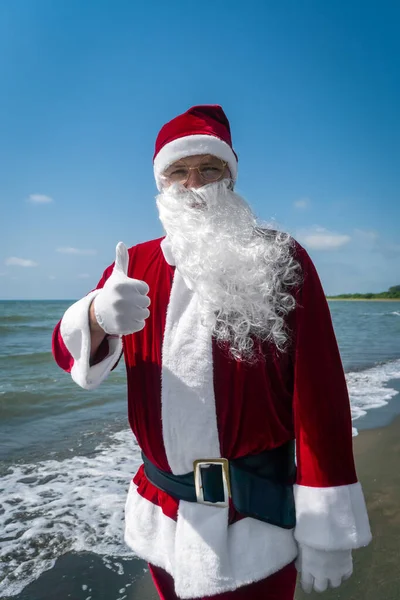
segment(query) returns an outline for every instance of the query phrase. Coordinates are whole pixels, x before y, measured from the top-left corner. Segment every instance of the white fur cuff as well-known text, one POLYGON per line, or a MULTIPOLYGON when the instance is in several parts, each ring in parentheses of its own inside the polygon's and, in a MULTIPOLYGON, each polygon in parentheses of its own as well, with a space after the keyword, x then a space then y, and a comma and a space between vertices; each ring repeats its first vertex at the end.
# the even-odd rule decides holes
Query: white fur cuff
POLYGON ((72 379, 81 387, 88 390, 97 388, 108 375, 117 361, 122 351, 122 343, 121 338, 109 338, 108 342, 109 346, 109 353, 107 357, 99 363, 90 367, 90 358, 91 342, 89 322, 89 308, 92 301, 101 290, 95 290, 80 300, 67 309, 62 319, 60 331, 64 344, 74 359, 74 363, 71 372, 72 379))
POLYGON ((324 488, 295 485, 294 489, 296 508, 296 516, 297 522, 295 530, 295 538, 300 544, 304 544, 316 549, 327 550, 341 550, 357 548, 368 544, 372 539, 364 497, 360 483, 355 484, 324 488))

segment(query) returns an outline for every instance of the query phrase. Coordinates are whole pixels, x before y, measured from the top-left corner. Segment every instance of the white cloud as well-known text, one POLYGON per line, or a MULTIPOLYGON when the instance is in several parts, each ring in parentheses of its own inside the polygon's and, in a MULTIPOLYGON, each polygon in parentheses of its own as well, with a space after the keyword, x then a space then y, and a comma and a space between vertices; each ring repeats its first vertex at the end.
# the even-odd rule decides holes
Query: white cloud
POLYGON ((371 230, 365 230, 357 229, 357 227, 354 231, 354 234, 359 238, 366 241, 375 242, 379 237, 379 236, 378 232, 371 230))
POLYGON ((61 247, 56 249, 57 252, 65 254, 82 255, 94 255, 96 254, 96 250, 90 249, 81 249, 70 247, 61 247))
POLYGON ((296 209, 303 210, 305 210, 309 208, 311 204, 311 200, 309 198, 305 197, 303 197, 294 202, 293 205, 296 209))
POLYGON ((354 238, 362 248, 381 254, 386 259, 392 259, 400 256, 400 244, 396 240, 394 241, 386 236, 379 235, 379 232, 372 230, 368 230, 354 229, 354 238))
POLYGON ((47 204, 53 202, 53 198, 49 196, 41 194, 32 194, 28 196, 28 201, 34 204, 47 204))
POLYGON ((38 266, 38 263, 28 259, 24 259, 15 257, 10 257, 5 260, 5 264, 8 265, 12 266, 29 267, 34 267, 38 266))
POLYGON ((50 280, 54 280, 57 278, 53 275, 50 275, 49 278, 50 280))
POLYGON ((90 275, 86 273, 81 273, 83 274, 80 274, 79 273, 78 278, 85 279, 90 277, 90 275))
POLYGON ((311 228, 313 229, 300 231, 297 236, 300 242, 304 244, 307 247, 314 250, 335 250, 349 243, 352 238, 348 235, 331 232, 324 228, 320 227, 311 228))

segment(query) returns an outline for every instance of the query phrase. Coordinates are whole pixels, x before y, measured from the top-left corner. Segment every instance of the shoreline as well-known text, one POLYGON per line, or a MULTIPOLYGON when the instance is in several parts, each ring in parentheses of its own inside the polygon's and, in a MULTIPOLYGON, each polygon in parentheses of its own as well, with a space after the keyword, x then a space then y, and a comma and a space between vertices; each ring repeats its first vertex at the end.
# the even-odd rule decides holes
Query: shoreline
POLYGON ((384 384, 385 388, 389 388, 397 392, 387 403, 377 408, 372 408, 366 411, 366 414, 358 419, 354 419, 352 422, 353 427, 357 429, 358 435, 365 431, 378 430, 390 426, 400 415, 400 379, 397 378, 389 380, 384 384))
POLYGON ((391 299, 385 298, 334 298, 328 297, 326 298, 328 301, 349 302, 400 302, 400 298, 395 298, 391 299))

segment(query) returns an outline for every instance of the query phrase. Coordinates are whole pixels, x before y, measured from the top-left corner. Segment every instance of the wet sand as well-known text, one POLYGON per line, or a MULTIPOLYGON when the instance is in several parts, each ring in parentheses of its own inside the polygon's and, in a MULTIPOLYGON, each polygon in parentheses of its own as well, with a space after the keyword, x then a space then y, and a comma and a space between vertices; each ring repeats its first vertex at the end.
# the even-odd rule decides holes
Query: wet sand
POLYGON ((400 433, 400 417, 384 428, 364 431, 354 439, 354 446, 358 475, 363 487, 366 498, 373 536, 373 540, 369 546, 354 552, 354 572, 352 577, 336 590, 329 590, 322 594, 315 593, 305 594, 299 589, 296 594, 296 600, 378 600, 400 600, 400 433))

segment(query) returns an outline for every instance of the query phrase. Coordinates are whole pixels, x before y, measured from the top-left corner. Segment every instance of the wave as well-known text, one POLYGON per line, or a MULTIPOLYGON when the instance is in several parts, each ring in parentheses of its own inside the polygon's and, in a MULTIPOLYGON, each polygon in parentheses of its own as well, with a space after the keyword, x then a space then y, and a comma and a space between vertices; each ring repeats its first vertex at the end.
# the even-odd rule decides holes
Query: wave
POLYGON ((61 461, 49 460, 33 464, 23 464, 11 467, 6 475, 1 478, 0 521, 0 561, 4 567, 0 580, 0 597, 17 595, 43 572, 53 567, 57 558, 67 552, 94 552, 102 556, 110 568, 109 556, 132 557, 132 551, 123 545, 124 504, 130 480, 141 461, 139 450, 130 431, 123 431, 110 436, 111 446, 103 444, 97 447, 94 457, 76 456, 61 461))
POLYGON ((4 369, 4 365, 8 365, 17 366, 17 364, 23 366, 43 364, 48 363, 54 360, 51 351, 45 352, 30 352, 14 354, 9 354, 4 356, 0 356, 0 363, 4 369))
POLYGON ((57 387, 54 387, 54 380, 44 378, 32 384, 25 381, 20 383, 19 388, 14 383, 11 390, 6 388, 10 386, 5 385, 0 391, 0 403, 2 423, 5 423, 7 419, 15 419, 22 420, 30 418, 36 418, 44 413, 52 415, 64 415, 70 410, 76 407, 71 405, 75 398, 69 399, 68 403, 65 402, 63 394, 57 387), (50 382, 52 386, 50 392, 50 382), (47 390, 43 394, 43 389, 47 390))
POLYGON ((4 315, 0 317, 0 324, 4 324, 8 325, 12 324, 27 323, 32 321, 32 315, 10 314, 12 315, 4 315))
POLYGON ((365 312, 361 313, 360 312, 361 316, 365 316, 369 317, 374 316, 386 316, 384 317, 390 316, 388 317, 395 316, 400 316, 400 311, 387 311, 385 312, 365 312))
POLYGON ((350 397, 352 417, 354 422, 366 414, 369 410, 385 406, 392 398, 398 394, 397 390, 386 385, 393 380, 400 379, 400 358, 359 372, 351 372, 346 375, 347 383, 350 397))
POLYGON ((49 332, 51 333, 54 327, 54 323, 48 325, 24 324, 20 325, 14 324, 5 324, 7 325, 0 324, 0 334, 9 334, 9 333, 13 334, 17 333, 19 334, 23 333, 30 334, 35 334, 39 332, 49 332))
POLYGON ((71 386, 66 395, 64 386, 60 385, 60 380, 55 380, 51 378, 43 379, 32 384, 28 382, 22 382, 18 389, 15 383, 12 387, 5 385, 0 391, 1 422, 12 427, 23 422, 40 422, 39 426, 45 427, 45 421, 49 419, 62 419, 64 423, 78 420, 83 418, 85 413, 90 413, 92 420, 110 411, 115 411, 115 406, 121 406, 122 415, 126 406, 126 391, 124 385, 114 384, 112 394, 81 394, 79 388, 71 386), (46 389, 45 394, 42 389, 46 389))

